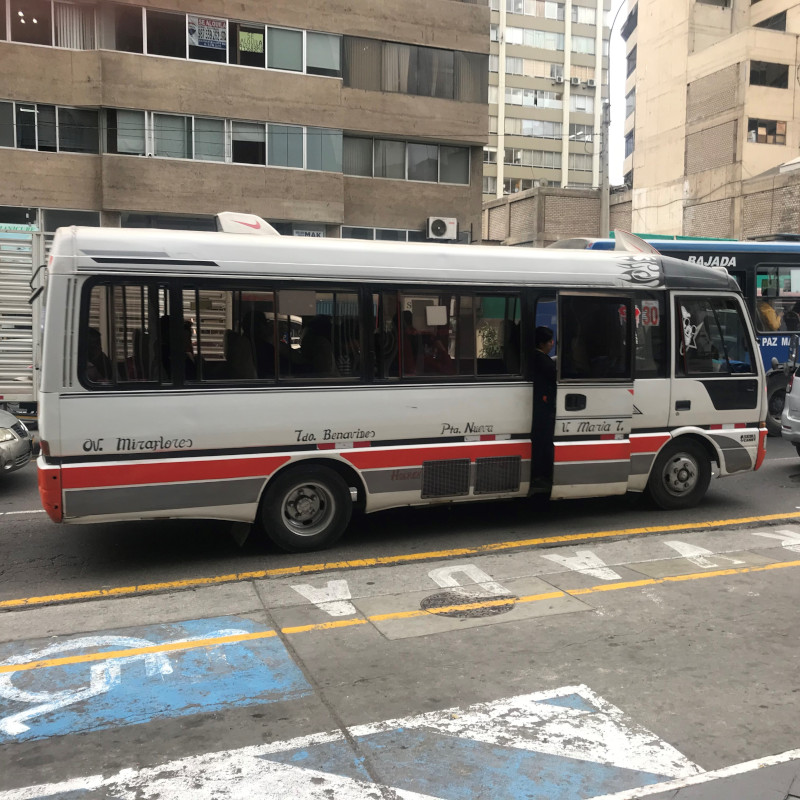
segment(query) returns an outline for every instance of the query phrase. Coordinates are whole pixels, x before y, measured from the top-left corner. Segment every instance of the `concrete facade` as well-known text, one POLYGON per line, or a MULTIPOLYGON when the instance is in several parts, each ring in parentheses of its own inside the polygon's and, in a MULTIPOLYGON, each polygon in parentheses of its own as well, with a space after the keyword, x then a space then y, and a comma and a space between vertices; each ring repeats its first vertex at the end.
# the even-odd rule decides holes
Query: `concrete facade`
POLYGON ((800 99, 800 85, 794 80, 799 63, 797 36, 800 32, 800 4, 793 0, 680 0, 664 4, 655 0, 628 0, 628 16, 623 29, 628 62, 627 97, 625 180, 632 189, 632 229, 649 233, 743 238, 747 234, 743 207, 748 181, 796 157, 800 145, 800 121, 794 112, 800 99))
POLYGON ((491 0, 491 46, 489 85, 490 120, 489 143, 484 155, 484 201, 540 186, 595 188, 601 183, 601 145, 602 105, 608 94, 608 14, 611 4, 608 0, 491 0), (571 126, 583 126, 580 132, 571 126))
POLYGON ((0 184, 0 227, 4 222, 2 209, 29 209, 28 217, 35 226, 41 209, 94 211, 105 224, 124 224, 127 214, 195 216, 209 219, 222 209, 249 212, 294 228, 318 223, 326 235, 340 235, 341 226, 397 230, 424 239, 428 217, 456 217, 462 239, 479 239, 482 155, 489 125, 485 96, 489 11, 485 5, 451 0, 410 0, 401 4, 351 0, 278 0, 268 3, 247 0, 159 0, 158 12, 179 12, 184 32, 195 14, 223 21, 231 38, 235 23, 300 31, 304 44, 309 33, 341 35, 341 67, 339 75, 310 74, 303 68, 294 71, 148 54, 145 22, 145 52, 122 52, 116 40, 120 33, 119 7, 127 7, 133 15, 152 13, 150 2, 86 3, 74 6, 84 25, 80 46, 57 46, 78 23, 66 21, 48 0, 0 0, 0 71, 4 76, 0 111, 16 122, 16 134, 2 140, 3 180, 0 184), (347 175, 347 161, 337 169, 288 168, 254 163, 232 163, 230 131, 237 120, 286 126, 301 126, 310 141, 312 127, 334 131, 340 137, 396 141, 427 146, 442 163, 445 151, 467 153, 462 182, 347 175), (480 65, 484 96, 468 100, 352 87, 344 79, 344 39, 357 36, 372 43, 398 43, 435 49, 480 65), (128 110, 186 118, 194 116, 225 122, 226 154, 222 160, 114 153, 106 145, 109 109, 128 110), (19 125, 28 106, 38 109, 42 106, 98 111, 99 144, 96 152, 48 152, 20 143, 19 125), (51 8, 53 35, 49 46, 23 41, 14 23, 17 12, 32 14, 51 8))
MULTIPOLYGON (((561 239, 576 237, 601 237, 601 203, 599 190, 540 188, 524 191, 484 203, 481 235, 485 244, 509 246, 522 246, 545 247, 561 239)), ((615 227, 630 231, 631 213, 630 197, 628 193, 614 193, 610 199, 610 218, 612 231, 615 227)))

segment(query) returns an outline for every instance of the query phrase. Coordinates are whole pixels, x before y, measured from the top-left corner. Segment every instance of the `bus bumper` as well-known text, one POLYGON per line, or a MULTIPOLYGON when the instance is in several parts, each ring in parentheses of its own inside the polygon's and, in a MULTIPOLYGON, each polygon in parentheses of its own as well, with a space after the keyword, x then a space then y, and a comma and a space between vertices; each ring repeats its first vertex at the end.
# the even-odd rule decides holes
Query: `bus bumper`
POLYGON ((42 506, 50 518, 55 522, 62 522, 63 518, 62 491, 61 467, 46 464, 45 458, 41 456, 37 459, 38 477, 38 485, 42 506))

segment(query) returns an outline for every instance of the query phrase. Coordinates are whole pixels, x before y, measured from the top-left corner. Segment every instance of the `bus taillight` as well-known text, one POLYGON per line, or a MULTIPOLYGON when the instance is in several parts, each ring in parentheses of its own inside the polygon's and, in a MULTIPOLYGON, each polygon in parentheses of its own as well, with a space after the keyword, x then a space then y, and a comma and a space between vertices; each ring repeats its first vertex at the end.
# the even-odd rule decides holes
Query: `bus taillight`
POLYGON ((42 466, 41 458, 38 467, 38 483, 41 502, 44 509, 50 518, 55 522, 61 522, 63 518, 61 470, 60 466, 42 466))
POLYGON ((754 467, 754 471, 758 470, 764 461, 766 454, 766 440, 767 436, 766 423, 762 421, 760 424, 758 450, 754 467))

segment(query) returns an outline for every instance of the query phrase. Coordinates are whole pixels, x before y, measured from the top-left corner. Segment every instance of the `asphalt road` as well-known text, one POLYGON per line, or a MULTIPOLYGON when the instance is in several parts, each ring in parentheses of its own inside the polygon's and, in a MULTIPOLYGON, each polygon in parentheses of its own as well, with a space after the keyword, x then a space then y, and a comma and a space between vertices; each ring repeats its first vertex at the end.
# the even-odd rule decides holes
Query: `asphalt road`
POLYGON ((766 462, 758 472, 713 481, 704 502, 697 508, 679 512, 658 510, 637 496, 556 502, 543 512, 525 501, 456 504, 451 506, 391 510, 354 519, 344 539, 323 554, 286 555, 253 535, 241 547, 231 534, 231 525, 215 521, 175 521, 67 526, 53 524, 40 509, 34 464, 0 479, 0 599, 79 591, 90 588, 192 579, 204 575, 315 564, 322 560, 334 562, 438 551, 575 534, 622 531, 632 528, 695 524, 798 511, 800 503, 800 460, 794 448, 780 439, 769 438, 766 462))
POLYGON ((626 798, 713 770, 797 748, 800 705, 797 592, 800 569, 800 462, 793 448, 773 439, 760 473, 714 482, 704 505, 688 512, 664 513, 624 498, 554 504, 544 513, 524 502, 396 511, 358 520, 341 545, 323 554, 286 556, 252 540, 240 547, 219 522, 167 522, 68 527, 53 525, 38 509, 33 468, 4 478, 0 503, 0 800, 127 798, 244 798, 458 800, 626 798))

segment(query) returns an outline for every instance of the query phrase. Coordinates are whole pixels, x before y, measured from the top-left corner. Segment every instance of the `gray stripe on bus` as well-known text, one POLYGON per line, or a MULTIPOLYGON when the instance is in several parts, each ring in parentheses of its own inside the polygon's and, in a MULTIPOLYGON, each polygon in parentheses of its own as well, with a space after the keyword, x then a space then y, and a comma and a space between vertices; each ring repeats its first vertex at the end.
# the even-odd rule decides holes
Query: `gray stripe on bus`
POLYGON ((730 437, 721 435, 711 434, 711 438, 715 441, 722 451, 726 471, 730 473, 752 469, 753 464, 753 460, 750 454, 747 450, 741 443, 730 437))
POLYGON ((554 485, 560 486, 590 484, 625 483, 628 479, 630 470, 628 460, 620 462, 568 463, 554 464, 554 485))
POLYGON ((644 454, 632 454, 630 459, 631 465, 630 469, 631 475, 639 475, 648 474, 656 455, 652 453, 646 453, 644 454))
POLYGON ((209 507, 225 505, 254 504, 258 501, 264 482, 264 478, 250 478, 223 481, 88 489, 64 490, 64 512, 66 518, 99 515, 209 507))
MULTIPOLYGON (((422 492, 422 466, 416 467, 383 469, 364 471, 363 475, 370 494, 378 494, 400 492, 422 492)), ((530 461, 522 460, 520 466, 520 480, 523 484, 530 481, 530 461)), ((475 485, 475 478, 477 465, 472 463, 470 473, 470 484, 471 490, 475 485)))

